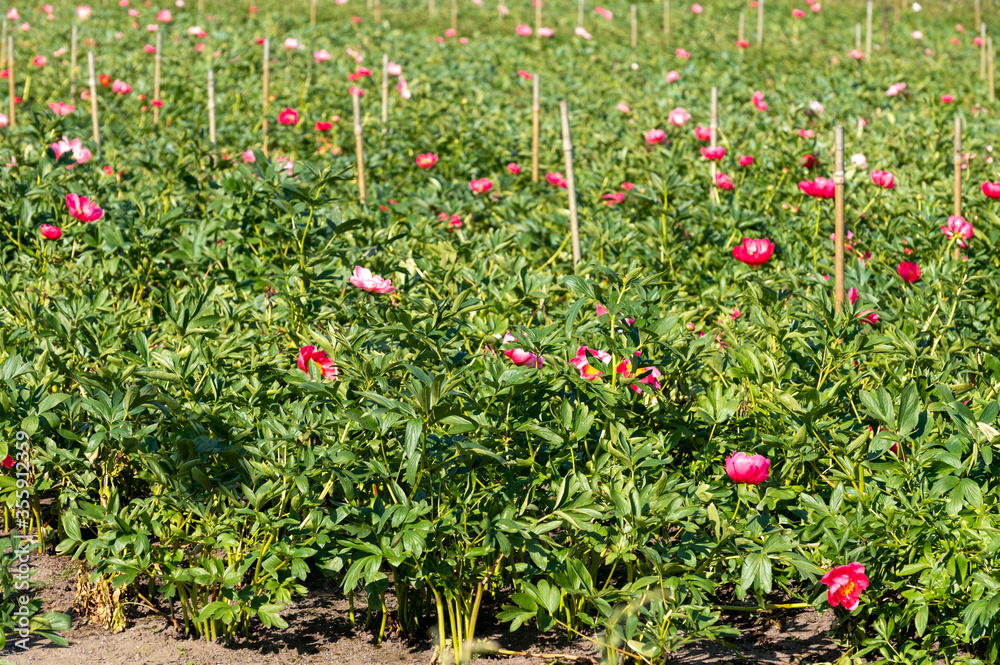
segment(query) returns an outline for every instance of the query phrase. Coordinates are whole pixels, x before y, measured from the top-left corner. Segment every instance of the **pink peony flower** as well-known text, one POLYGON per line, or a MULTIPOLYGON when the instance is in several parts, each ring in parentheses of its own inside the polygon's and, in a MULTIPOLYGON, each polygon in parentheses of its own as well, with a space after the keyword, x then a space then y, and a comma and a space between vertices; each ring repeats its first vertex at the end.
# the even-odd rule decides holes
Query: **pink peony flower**
POLYGON ((255 163, 256 159, 255 160, 255 155, 252 149, 249 149, 242 153, 242 161, 245 163, 255 163))
POLYGON ((860 50, 856 49, 849 50, 848 56, 853 59, 860 61, 864 59, 864 54, 860 50))
POLYGON ((41 68, 47 65, 47 57, 38 55, 40 56, 35 56, 32 60, 32 64, 36 67, 41 68))
MULTIPOLYGON (((639 374, 646 373, 643 377, 638 380, 638 383, 643 383, 651 386, 657 390, 662 389, 658 379, 662 377, 662 373, 656 368, 652 366, 643 367, 638 370, 639 374)), ((623 359, 616 368, 616 373, 621 375, 626 378, 633 378, 633 369, 631 360, 623 359)), ((642 389, 637 385, 633 384, 629 386, 635 393, 642 394, 642 389)), ((635 355, 641 355, 638 350, 635 355)))
POLYGON ((821 199, 829 199, 834 198, 835 192, 835 185, 833 180, 821 177, 817 177, 814 181, 800 181, 799 186, 802 191, 809 196, 821 199))
POLYGON ((666 75, 666 81, 669 83, 675 82, 679 80, 680 76, 678 72, 674 70, 670 70, 666 75))
POLYGON ((547 27, 538 27, 538 35, 542 37, 551 38, 554 34, 554 29, 547 27))
POLYGON ((692 117, 683 107, 677 107, 668 114, 668 120, 677 127, 683 126, 692 117))
POLYGON ((527 25, 519 24, 516 27, 516 34, 520 36, 528 36, 532 35, 532 28, 527 25))
POLYGON ((170 10, 164 9, 157 13, 157 20, 162 23, 168 23, 172 22, 172 16, 170 10))
POLYGON ((764 264, 772 257, 775 246, 774 243, 767 238, 759 239, 743 238, 742 243, 733 249, 733 256, 738 260, 753 267, 757 267, 764 264))
POLYGON ((948 104, 954 101, 954 96, 949 94, 944 94, 940 99, 941 103, 948 104))
POLYGON ((320 370, 321 374, 324 379, 328 379, 337 380, 338 374, 338 369, 334 362, 330 359, 325 351, 310 345, 301 347, 298 355, 297 362, 298 368, 311 377, 310 365, 314 363, 320 370))
POLYGON ((725 459, 725 469, 728 476, 736 483, 757 485, 766 481, 769 475, 770 460, 764 456, 758 455, 751 456, 741 451, 733 454, 725 459))
POLYGON ((431 169, 438 161, 438 155, 433 153, 427 153, 423 154, 418 154, 416 158, 416 163, 419 168, 424 169, 431 169))
POLYGON ((609 353, 599 350, 592 349, 586 346, 580 346, 577 353, 576 357, 570 359, 570 363, 579 370, 581 379, 593 381, 600 377, 604 373, 599 370, 590 364, 588 356, 595 357, 606 365, 610 364, 612 359, 609 353))
POLYGON ((704 158, 711 161, 719 161, 723 159, 726 153, 726 149, 721 146, 717 146, 713 147, 701 148, 701 153, 704 158))
POLYGON ((700 14, 704 11, 701 5, 697 3, 695 3, 691 5, 691 12, 695 14, 700 14))
POLYGON ((42 224, 39 230, 41 235, 45 238, 51 240, 58 240, 62 235, 62 231, 60 227, 47 224, 42 224))
POLYGON ((795 7, 792 11, 792 16, 795 18, 804 18, 806 14, 805 13, 805 12, 800 9, 796 8, 795 7))
POLYGON ((577 26, 574 31, 576 35, 586 40, 592 39, 592 35, 586 29, 581 26, 577 26))
POLYGON ((893 173, 879 170, 875 170, 871 172, 871 180, 877 185, 885 189, 894 189, 897 184, 893 173))
POLYGON ((83 222, 93 222, 103 217, 104 211, 93 202, 85 197, 81 197, 74 193, 66 194, 66 203, 71 216, 83 222))
POLYGON ((394 289, 390 280, 374 274, 368 269, 360 266, 356 266, 352 275, 349 279, 350 283, 360 289, 371 293, 384 294, 392 293, 394 289))
POLYGON ((507 166, 508 171, 513 175, 517 175, 521 173, 521 167, 515 163, 511 161, 507 166))
POLYGON ((482 178, 480 179, 474 179, 470 181, 469 186, 474 193, 481 194, 488 193, 492 188, 493 184, 491 180, 487 178, 482 178))
POLYGON ((327 61, 331 59, 331 54, 325 49, 317 51, 313 51, 312 54, 316 63, 321 63, 327 61))
POLYGON ((752 165, 754 161, 754 156, 739 156, 738 161, 739 165, 745 167, 752 165))
POLYGON ((696 138, 702 141, 711 141, 711 132, 710 128, 704 127, 700 125, 696 127, 694 131, 696 138))
POLYGON ((605 20, 610 21, 613 19, 613 13, 609 10, 605 9, 601 7, 595 7, 594 12, 602 16, 605 20))
POLYGON ((682 48, 678 48, 675 52, 676 56, 683 59, 690 59, 691 54, 682 48))
POLYGON ((948 219, 946 225, 941 227, 943 234, 950 239, 955 238, 958 245, 963 248, 967 248, 968 244, 964 241, 972 238, 974 231, 972 223, 967 221, 961 216, 951 215, 948 219))
POLYGON ((278 114, 278 120, 279 124, 286 125, 296 125, 299 121, 299 116, 298 112, 290 108, 286 108, 278 114))
POLYGON ((870 583, 869 579, 865 574, 865 567, 859 563, 855 562, 845 565, 836 567, 824 575, 820 581, 829 587, 827 594, 829 604, 834 607, 838 605, 849 611, 855 610, 859 605, 861 593, 868 588, 870 583))
POLYGON ((117 93, 123 95, 127 95, 131 93, 132 87, 128 84, 124 82, 116 79, 112 85, 112 90, 117 93))
POLYGON ((921 275, 921 271, 919 265, 913 262, 903 261, 898 265, 897 272, 906 283, 913 283, 919 280, 921 275))
POLYGON ((91 151, 83 147, 80 139, 74 139, 71 141, 64 136, 59 142, 50 145, 49 147, 54 153, 57 160, 66 152, 71 152, 76 164, 70 164, 65 168, 72 169, 75 165, 86 163, 92 156, 91 151))
POLYGON ((55 102, 49 104, 49 108, 57 115, 64 116, 71 114, 75 111, 75 106, 63 103, 64 102, 55 102))
POLYGON ((731 190, 734 188, 734 184, 730 176, 721 172, 717 172, 715 176, 715 182, 716 186, 723 190, 731 190))
POLYGON ((80 20, 86 20, 91 16, 92 10, 89 5, 82 5, 77 7, 77 15, 80 20))
POLYGON ((815 131, 811 129, 801 129, 797 131, 801 138, 809 139, 815 137, 815 131))
POLYGON ((991 199, 1000 199, 1000 182, 995 183, 987 181, 982 184, 982 191, 984 195, 991 199))
POLYGON ((623 103, 616 104, 616 110, 621 112, 627 114, 631 113, 631 110, 629 106, 623 103))
POLYGON ((546 174, 546 178, 548 182, 554 186, 562 188, 568 188, 568 183, 562 173, 558 172, 553 172, 546 174))
POLYGON ((292 38, 286 38, 283 43, 285 48, 288 50, 294 50, 298 49, 302 46, 298 39, 292 38))
POLYGON ((645 139, 648 144, 654 145, 658 144, 664 141, 666 137, 665 131, 658 129, 652 129, 645 135, 645 139))

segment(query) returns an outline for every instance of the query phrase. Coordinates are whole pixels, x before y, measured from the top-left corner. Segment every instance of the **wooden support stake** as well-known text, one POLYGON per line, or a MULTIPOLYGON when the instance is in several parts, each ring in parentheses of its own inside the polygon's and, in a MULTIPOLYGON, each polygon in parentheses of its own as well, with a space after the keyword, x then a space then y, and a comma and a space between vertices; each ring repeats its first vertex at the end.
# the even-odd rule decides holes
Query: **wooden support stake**
POLYGON ((13 36, 9 36, 7 43, 7 55, 9 99, 9 125, 12 127, 16 125, 16 106, 15 99, 16 95, 15 78, 16 74, 15 71, 14 40, 13 36))
POLYGON ((2 35, 0 43, 0 67, 4 67, 6 64, 6 49, 8 29, 8 22, 5 18, 2 22, 2 35))
POLYGON ((208 101, 209 123, 209 137, 212 145, 213 157, 213 164, 215 161, 215 156, 217 152, 216 119, 215 111, 216 107, 215 98, 215 90, 214 71, 210 67, 207 74, 208 82, 208 101))
POLYGON ((988 64, 989 92, 990 103, 994 103, 996 98, 995 95, 995 76, 994 55, 992 37, 987 38, 988 64))
POLYGON ((985 81, 987 72, 986 71, 986 26, 984 22, 980 27, 980 37, 981 41, 980 46, 980 79, 985 81))
POLYGON ((631 46, 633 49, 637 47, 638 27, 637 14, 637 5, 633 4, 631 6, 631 46))
POLYGON ((867 4, 866 19, 866 30, 865 53, 865 60, 868 61, 871 59, 871 52, 872 40, 871 36, 872 30, 872 23, 873 5, 872 0, 868 0, 867 4))
POLYGON ((982 24, 981 21, 981 6, 980 0, 974 0, 975 25, 977 30, 979 30, 982 24))
POLYGON ((99 126, 97 88, 97 80, 95 72, 94 56, 92 50, 88 54, 89 85, 90 89, 92 125, 93 136, 98 154, 101 152, 101 142, 99 126))
POLYGON ((961 216, 962 158, 962 125, 960 117, 956 117, 954 123, 954 185, 953 214, 957 216, 961 216))
MULTIPOLYGON (((717 144, 718 124, 718 91, 717 87, 711 87, 711 105, 710 128, 710 146, 714 148, 717 144)), ((716 175, 716 161, 711 159, 710 166, 710 189, 713 193, 713 198, 717 198, 718 194, 714 186, 716 175)))
POLYGON ((262 150, 265 157, 269 157, 268 144, 268 126, 269 96, 270 62, 269 38, 265 38, 263 46, 263 74, 262 107, 262 150))
POLYGON ((381 0, 374 0, 374 19, 376 24, 381 24, 382 20, 381 0))
POLYGON ((436 17, 436 7, 435 0, 428 0, 428 10, 431 17, 436 17))
POLYGON ((741 11, 739 15, 738 40, 742 42, 745 40, 745 12, 741 11))
MULTIPOLYGON (((457 0, 452 0, 451 5, 451 29, 457 32, 458 22, 458 5, 457 0)), ((538 11, 540 14, 540 9, 538 11)))
MULTIPOLYGON (((159 103, 161 99, 161 84, 162 40, 162 33, 157 31, 156 40, 156 46, 154 66, 154 90, 153 101, 159 103)), ((160 118, 160 107, 154 103, 153 108, 153 118, 154 128, 159 130, 160 118)))
POLYGON ((840 313, 844 305, 845 300, 844 267, 845 236, 844 195, 845 178, 844 163, 844 127, 837 125, 835 129, 835 168, 833 178, 835 186, 835 289, 834 297, 836 313, 840 313))
POLYGON ((354 116, 354 129, 356 148, 358 185, 359 193, 359 198, 362 205, 366 204, 365 170, 363 145, 362 124, 359 95, 351 95, 352 99, 354 116))
POLYGON ((575 269, 581 258, 581 254, 578 221, 576 194, 573 166, 572 143, 571 139, 569 118, 567 102, 564 100, 559 103, 562 129, 563 148, 565 159, 566 176, 569 199, 570 222, 571 228, 573 258, 575 269))
POLYGON ((855 42, 855 46, 856 50, 861 51, 862 47, 862 27, 861 23, 856 23, 855 42))
MULTIPOLYGON (((961 188, 962 174, 962 138, 961 134, 962 128, 961 118, 956 115, 955 122, 954 151, 954 195, 953 214, 956 216, 961 216, 961 199, 962 193, 961 188)), ((961 255, 960 248, 956 245, 953 251, 954 259, 959 259, 961 255)))
POLYGON ((578 5, 578 17, 577 26, 583 28, 584 24, 585 0, 579 0, 578 5))
POLYGON ((763 46, 764 28, 764 4, 765 0, 758 0, 757 25, 757 45, 759 48, 763 46))
POLYGON ((535 32, 536 38, 540 40, 542 36, 541 35, 540 30, 542 26, 542 0, 535 0, 535 32))
POLYGON ((663 31, 665 35, 670 35, 670 0, 664 0, 664 8, 663 27, 663 31))
POLYGON ((389 58, 388 54, 383 54, 382 84, 382 96, 381 119, 384 132, 387 128, 389 107, 389 58))
POLYGON ((71 30, 71 46, 70 79, 70 95, 71 99, 76 99, 77 89, 77 64, 78 42, 78 27, 74 24, 71 30))
POLYGON ((198 12, 203 15, 205 10, 204 5, 204 0, 198 0, 198 12))
POLYGON ((532 105, 532 182, 538 182, 539 176, 539 155, 540 121, 540 96, 539 91, 540 81, 540 77, 537 73, 533 75, 533 81, 532 92, 533 96, 532 105))
POLYGON ((883 40, 882 47, 884 52, 888 52, 889 36, 888 30, 889 28, 889 18, 888 20, 889 9, 886 7, 883 8, 882 33, 883 40))
POLYGON ((899 24, 901 17, 901 12, 902 0, 895 0, 894 5, 894 23, 899 24))
POLYGON ((311 0, 310 5, 310 25, 316 25, 317 5, 317 0, 311 0))

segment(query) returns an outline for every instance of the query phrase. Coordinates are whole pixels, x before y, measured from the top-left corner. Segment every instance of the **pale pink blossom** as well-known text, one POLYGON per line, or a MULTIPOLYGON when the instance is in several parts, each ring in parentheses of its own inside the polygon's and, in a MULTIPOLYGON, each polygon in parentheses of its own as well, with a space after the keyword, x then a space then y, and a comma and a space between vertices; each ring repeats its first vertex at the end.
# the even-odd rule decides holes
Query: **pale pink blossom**
POLYGON ((356 287, 369 293, 384 294, 392 293, 395 290, 390 280, 374 274, 368 269, 357 265, 354 270, 353 275, 349 278, 349 282, 356 287))

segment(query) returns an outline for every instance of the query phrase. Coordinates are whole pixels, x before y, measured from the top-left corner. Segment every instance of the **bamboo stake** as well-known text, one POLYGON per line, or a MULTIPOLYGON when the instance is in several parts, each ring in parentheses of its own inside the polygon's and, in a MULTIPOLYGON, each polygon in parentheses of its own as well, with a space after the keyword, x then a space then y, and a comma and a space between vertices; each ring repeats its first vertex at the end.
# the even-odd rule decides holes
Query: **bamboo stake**
POLYGON ((382 17, 381 0, 374 0, 374 19, 377 25, 382 22, 382 17))
POLYGON ((363 146, 362 123, 360 105, 360 96, 355 94, 352 98, 354 117, 354 128, 356 149, 358 176, 359 199, 363 206, 366 202, 365 171, 363 146))
POLYGON ((670 31, 670 0, 664 0, 664 9, 663 26, 663 30, 665 35, 669 35, 670 31))
POLYGON ((742 42, 745 40, 745 12, 741 10, 739 17, 738 40, 742 42))
POLYGON ((637 19, 637 5, 633 4, 631 6, 631 45, 633 49, 637 47, 638 24, 637 19))
POLYGON ((901 17, 901 12, 902 0, 895 0, 894 7, 894 20, 896 24, 899 24, 901 17))
POLYGON ((957 216, 961 215, 961 196, 962 176, 961 172, 962 160, 962 127, 961 118, 956 116, 954 124, 954 189, 953 214, 957 216))
POLYGON ((534 0, 535 14, 535 30, 536 38, 540 40, 541 38, 540 29, 542 26, 542 0, 534 0))
POLYGON ((6 18, 2 22, 2 35, 0 43, 0 68, 6 65, 6 50, 5 46, 7 42, 8 22, 6 18))
MULTIPOLYGON (((718 124, 718 91, 717 87, 711 87, 711 106, 710 129, 710 146, 714 148, 717 144, 718 124)), ((710 189, 713 193, 713 198, 717 198, 718 194, 714 187, 716 175, 716 161, 712 160, 710 164, 710 189)))
POLYGON ((855 42, 855 46, 856 50, 861 51, 862 45, 862 27, 861 23, 856 23, 855 42))
POLYGON ((835 169, 833 178, 835 186, 835 289, 834 299, 836 312, 840 314, 845 301, 844 280, 845 225, 844 220, 844 186, 845 182, 844 161, 844 127, 837 125, 835 129, 835 169))
MULTIPOLYGON (((161 72, 162 50, 162 33, 157 31, 154 71, 154 101, 159 102, 161 91, 161 72)), ((154 104, 153 109, 153 116, 154 128, 158 130, 160 122, 160 107, 154 104)))
POLYGON ((97 81, 95 73, 94 56, 92 51, 88 51, 88 58, 89 82, 91 101, 91 106, 92 126, 93 136, 98 154, 101 152, 101 144, 98 114, 97 89, 97 81))
MULTIPOLYGON (((962 178, 961 174, 962 158, 961 146, 962 142, 961 132, 962 128, 961 118, 956 115, 955 122, 954 151, 954 196, 953 213, 956 217, 961 215, 961 182, 962 178)), ((953 252, 953 258, 958 259, 961 257, 960 248, 956 245, 953 252)))
POLYGON ((889 10, 887 7, 883 7, 883 14, 882 27, 883 45, 882 43, 883 50, 888 51, 889 37, 888 28, 889 30, 889 20, 888 18, 889 10))
POLYGON ((985 81, 986 77, 986 26, 984 22, 980 27, 980 79, 985 81))
POLYGON ((577 26, 583 28, 584 24, 585 0, 579 0, 578 5, 578 17, 577 26))
POLYGON ((216 107, 215 98, 215 90, 214 71, 210 67, 207 74, 208 82, 208 101, 209 123, 209 135, 212 146, 213 154, 213 165, 215 162, 215 156, 217 152, 216 119, 215 111, 216 107))
POLYGON ((383 54, 382 86, 382 99, 381 118, 384 132, 387 128, 389 108, 389 74, 388 70, 389 62, 389 58, 388 54, 383 54))
POLYGON ((865 60, 868 61, 871 59, 871 43, 872 23, 873 5, 872 0, 868 0, 867 4, 866 19, 866 30, 865 53, 865 60))
POLYGON ((265 38, 264 42, 263 65, 263 84, 262 107, 262 150, 266 158, 269 157, 268 146, 268 121, 269 99, 270 60, 269 39, 265 38))
POLYGON ((991 103, 994 103, 996 99, 995 92, 995 74, 994 55, 992 37, 989 37, 987 41, 988 59, 989 94, 989 99, 991 103))
POLYGON ((764 4, 765 0, 758 0, 757 27, 757 45, 759 48, 763 46, 764 20, 764 4))
POLYGON ((979 30, 981 26, 981 11, 980 0, 974 0, 975 24, 977 30, 979 30))
POLYGON ((564 100, 559 103, 562 129, 563 148, 565 159, 565 165, 569 204, 574 270, 581 259, 581 254, 577 210, 575 183, 573 167, 572 143, 571 139, 569 118, 567 102, 564 100))
POLYGON ((431 17, 436 17, 436 7, 435 0, 428 0, 428 10, 431 17))
POLYGON ((533 74, 532 127, 532 182, 538 182, 539 176, 539 156, 540 112, 540 93, 539 95, 540 78, 538 74, 533 74))
POLYGON ((311 0, 310 5, 310 25, 316 25, 317 4, 317 0, 311 0))
POLYGON ((7 41, 8 51, 8 77, 9 99, 9 125, 12 127, 16 125, 16 107, 15 98, 16 94, 15 83, 15 69, 14 46, 14 40, 13 36, 9 36, 7 41))
POLYGON ((457 0, 452 0, 451 5, 451 29, 457 32, 458 10, 458 5, 457 0))
POLYGON ((71 44, 70 95, 71 99, 76 99, 77 87, 77 63, 78 41, 78 26, 74 24, 71 30, 71 44))

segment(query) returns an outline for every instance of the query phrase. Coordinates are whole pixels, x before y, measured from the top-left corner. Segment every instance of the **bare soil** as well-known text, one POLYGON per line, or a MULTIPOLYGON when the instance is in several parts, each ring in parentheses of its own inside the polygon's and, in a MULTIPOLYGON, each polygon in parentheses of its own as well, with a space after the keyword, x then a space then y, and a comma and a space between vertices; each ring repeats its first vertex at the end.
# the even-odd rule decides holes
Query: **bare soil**
MULTIPOLYGON (((183 637, 168 620, 143 606, 132 607, 130 627, 115 635, 80 618, 74 607, 78 563, 66 557, 33 554, 31 560, 38 580, 47 584, 40 592, 44 611, 66 612, 73 618, 73 628, 63 634, 71 644, 62 648, 37 637, 28 651, 8 647, 0 656, 20 665, 72 665, 109 664, 176 665, 428 665, 435 654, 430 636, 411 638, 389 637, 379 646, 375 636, 363 627, 364 607, 356 605, 357 626, 350 623, 348 602, 330 579, 310 580, 310 594, 282 613, 289 624, 288 629, 263 631, 247 640, 209 642, 183 637)), ((737 664, 755 663, 781 665, 833 663, 843 654, 828 635, 836 620, 832 609, 819 614, 811 610, 782 616, 766 614, 726 617, 743 632, 732 644, 737 652, 715 643, 702 642, 685 645, 673 659, 674 665, 737 664)), ((476 661, 485 665, 598 664, 597 650, 585 639, 569 642, 558 633, 541 634, 524 626, 513 634, 487 616, 479 632, 501 649, 547 655, 543 656, 483 655, 476 661)))

